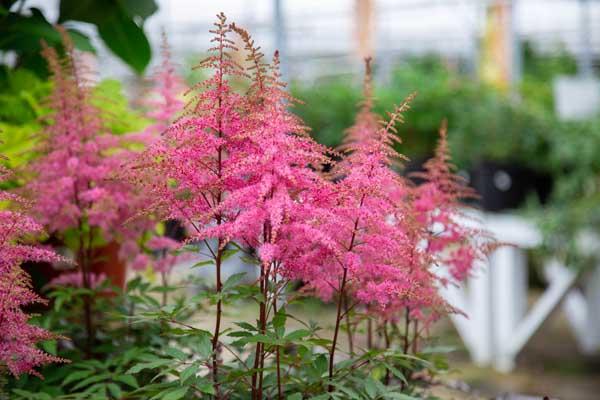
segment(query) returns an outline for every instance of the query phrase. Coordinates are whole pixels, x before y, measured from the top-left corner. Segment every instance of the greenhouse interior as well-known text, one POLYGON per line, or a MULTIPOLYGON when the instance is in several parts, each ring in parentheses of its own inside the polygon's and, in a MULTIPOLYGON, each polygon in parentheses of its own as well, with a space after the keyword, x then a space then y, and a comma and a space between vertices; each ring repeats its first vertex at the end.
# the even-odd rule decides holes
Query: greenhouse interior
POLYGON ((600 397, 600 0, 0 0, 0 400, 134 400, 390 399, 409 400, 594 400, 600 397))

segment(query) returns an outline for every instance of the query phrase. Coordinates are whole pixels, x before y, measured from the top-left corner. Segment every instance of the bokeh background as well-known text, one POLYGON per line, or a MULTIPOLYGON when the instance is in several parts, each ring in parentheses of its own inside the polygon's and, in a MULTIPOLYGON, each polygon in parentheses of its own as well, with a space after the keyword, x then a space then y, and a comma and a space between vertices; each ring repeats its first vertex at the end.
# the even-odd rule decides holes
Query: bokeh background
MULTIPOLYGON (((364 56, 374 57, 376 110, 382 114, 415 90, 418 94, 399 132, 403 140, 398 149, 409 158, 403 173, 417 170, 432 151, 440 122, 447 118, 453 159, 460 171, 481 196, 473 205, 489 218, 490 227, 520 237, 520 230, 534 231, 533 244, 516 243, 518 258, 491 265, 497 268, 508 264, 505 279, 493 274, 488 276, 494 291, 489 313, 508 313, 516 330, 528 315, 543 315, 510 365, 498 363, 495 355, 508 339, 495 333, 500 327, 476 320, 470 326, 476 339, 464 339, 451 321, 443 321, 434 332, 440 343, 455 347, 449 358, 460 374, 450 374, 439 389, 443 398, 525 398, 547 394, 566 399, 597 399, 600 392, 600 276, 597 257, 600 249, 600 1, 590 0, 189 0, 124 1, 131 12, 123 20, 107 14, 113 2, 87 1, 32 0, 3 2, 0 29, 0 129, 10 133, 1 148, 15 166, 28 162, 24 152, 28 147, 47 88, 44 69, 36 57, 41 29, 59 21, 83 34, 78 47, 96 51, 88 60, 98 72, 99 90, 124 93, 111 107, 116 115, 114 131, 134 131, 145 122, 127 111, 147 84, 144 76, 158 61, 161 32, 165 30, 182 74, 192 83, 202 77, 189 68, 201 58, 208 43, 215 14, 221 11, 251 32, 267 55, 280 49, 283 77, 296 97, 305 103, 295 107, 318 141, 333 147, 339 144, 346 128, 351 126, 360 98, 364 56), (548 296, 554 280, 548 269, 547 260, 558 260, 561 266, 576 275, 560 295, 548 296), (473 343, 480 339, 491 344, 488 354, 478 358, 473 343), (546 313, 538 313, 537 300, 553 299, 546 313), (517 310, 501 308, 518 296, 517 310), (9 21, 7 11, 18 12, 22 19, 9 21)), ((321 308, 306 313, 330 312, 321 308)))

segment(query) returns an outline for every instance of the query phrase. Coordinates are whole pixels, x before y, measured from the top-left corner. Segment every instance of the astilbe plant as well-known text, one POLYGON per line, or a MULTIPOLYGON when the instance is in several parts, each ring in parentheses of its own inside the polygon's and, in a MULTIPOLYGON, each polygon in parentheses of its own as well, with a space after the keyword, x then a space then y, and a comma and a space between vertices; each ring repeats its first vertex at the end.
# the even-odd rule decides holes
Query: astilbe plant
MULTIPOLYGON (((41 233, 42 227, 24 212, 29 205, 21 198, 15 195, 0 190, 0 203, 5 203, 0 210, 0 368, 0 374, 6 369, 15 376, 22 374, 33 374, 41 377, 35 368, 49 363, 66 361, 58 357, 53 356, 36 347, 41 341, 56 339, 56 336, 40 327, 28 323, 30 316, 21 309, 35 303, 45 304, 45 300, 32 291, 29 276, 21 269, 20 264, 26 261, 45 262, 54 262, 60 259, 53 251, 25 243, 27 237, 41 233), (8 209, 6 203, 10 203, 16 210, 8 209)), ((4 167, 0 165, 0 183, 8 177, 9 173, 4 167)))
POLYGON ((160 65, 155 70, 150 79, 151 89, 141 104, 147 109, 146 116, 154 122, 144 130, 143 135, 146 142, 151 142, 159 138, 161 133, 165 131, 181 110, 183 106, 183 102, 181 99, 187 88, 183 80, 176 70, 177 65, 173 62, 171 50, 166 34, 163 30, 162 37, 160 65))
MULTIPOLYGON (((49 100, 51 111, 45 129, 40 134, 39 157, 29 165, 28 170, 32 177, 25 187, 26 192, 37 200, 32 208, 33 213, 48 232, 63 241, 75 254, 75 262, 82 276, 84 288, 91 289, 91 267, 94 260, 94 250, 99 244, 115 241, 121 242, 120 255, 123 259, 133 258, 138 250, 137 239, 141 231, 147 228, 147 221, 139 220, 135 223, 124 224, 134 213, 145 197, 134 191, 131 184, 115 178, 116 174, 132 154, 127 149, 129 138, 110 134, 104 127, 101 112, 93 105, 92 96, 93 84, 85 78, 91 75, 79 61, 69 37, 62 28, 57 27, 63 38, 64 56, 59 55, 53 47, 43 46, 43 53, 52 76, 53 88, 49 100)), ((86 353, 91 353, 94 337, 94 325, 92 319, 92 296, 86 295, 85 300, 86 353)))
MULTIPOLYGON (((163 140, 151 146, 144 156, 139 168, 142 172, 142 185, 149 185, 144 176, 164 176, 168 181, 150 183, 148 189, 156 200, 153 209, 166 218, 181 219, 193 227, 192 240, 203 241, 213 260, 216 271, 216 318, 212 341, 213 360, 211 366, 215 392, 219 398, 219 360, 222 302, 221 268, 226 245, 235 240, 238 246, 255 251, 260 268, 259 332, 264 335, 270 312, 277 312, 277 291, 284 286, 276 281, 284 258, 291 253, 296 253, 310 227, 306 222, 310 206, 302 197, 322 181, 317 172, 308 166, 320 166, 325 160, 323 149, 312 140, 299 120, 287 110, 286 103, 292 100, 285 92, 279 79, 277 54, 271 66, 263 64, 263 57, 246 32, 235 26, 227 25, 224 15, 220 15, 216 25, 213 52, 200 66, 214 70, 214 75, 193 88, 195 95, 187 105, 184 115, 165 131, 163 140), (230 51, 237 50, 229 36, 234 31, 241 36, 248 49, 252 82, 246 96, 232 91, 229 80, 249 77, 247 73, 231 59, 230 51), (273 285, 279 288, 273 292, 273 285)), ((253 398, 262 398, 263 378, 266 350, 260 341, 256 346, 252 382, 253 398)))
MULTIPOLYGON (((229 78, 244 76, 243 70, 232 59, 229 51, 235 48, 228 36, 231 32, 224 15, 220 15, 214 31, 213 47, 209 51, 214 53, 199 64, 198 68, 209 68, 215 71, 213 76, 191 88, 192 96, 182 116, 164 132, 162 140, 152 144, 135 167, 134 176, 153 200, 150 208, 161 218, 184 221, 194 228, 196 238, 204 241, 215 265, 217 295, 222 291, 221 269, 225 247, 232 237, 230 231, 222 229, 222 225, 230 224, 236 217, 237 209, 227 208, 224 204, 225 196, 239 185, 235 164, 235 155, 239 144, 234 138, 240 128, 240 109, 243 99, 231 89, 229 78), (216 245, 208 243, 209 238, 216 239, 216 245), (157 176, 166 179, 155 180, 157 176)), ((222 300, 219 296, 217 303, 216 320, 212 343, 213 360, 212 371, 216 391, 218 391, 218 357, 217 353, 222 312, 222 300)))
MULTIPOLYGON (((460 200, 474 196, 461 178, 453 173, 448 153, 445 127, 441 129, 440 140, 435 156, 425 164, 426 172, 420 175, 426 183, 417 187, 393 170, 401 165, 402 156, 393 149, 398 139, 394 126, 401 118, 401 112, 407 110, 412 94, 389 117, 389 122, 381 121, 372 111, 373 104, 370 73, 370 62, 368 58, 364 89, 365 95, 354 125, 349 129, 342 150, 348 154, 333 168, 332 175, 336 182, 330 201, 330 217, 321 228, 335 244, 329 257, 320 254, 299 277, 313 286, 317 294, 326 299, 337 294, 337 314, 329 360, 329 379, 333 380, 336 346, 342 318, 346 319, 350 356, 354 353, 353 327, 357 322, 351 323, 351 311, 360 304, 366 312, 367 324, 367 347, 372 348, 372 318, 384 340, 383 348, 391 348, 391 333, 401 338, 400 349, 405 354, 418 352, 418 339, 434 320, 447 313, 458 312, 438 294, 439 285, 460 283, 468 277, 478 260, 482 260, 493 247, 487 234, 475 228, 469 228, 460 200), (397 323, 404 314, 404 326, 401 330, 397 323)), ((385 381, 390 381, 388 368, 385 381)), ((335 388, 330 383, 329 392, 335 388)))
MULTIPOLYGON (((295 389, 304 394, 350 390, 343 383, 344 376, 357 373, 357 367, 369 363, 374 368, 385 364, 385 383, 390 383, 390 371, 401 375, 387 359, 388 353, 370 352, 394 347, 391 336, 394 332, 403 339, 397 354, 417 353, 421 331, 440 315, 456 311, 437 294, 437 286, 466 279, 475 261, 486 254, 471 238, 480 233, 462 227, 459 199, 468 194, 450 168, 443 134, 437 156, 427 164, 426 184, 417 188, 396 172, 403 157, 394 150, 398 138, 395 126, 409 107, 412 94, 382 122, 372 111, 373 101, 369 70, 365 82, 365 97, 354 125, 349 131, 343 149, 344 156, 328 174, 321 174, 321 166, 332 163, 325 149, 308 137, 304 124, 287 109, 296 101, 286 93, 279 77, 277 52, 270 65, 247 32, 234 25, 228 25, 224 15, 219 14, 210 55, 197 66, 214 72, 208 79, 190 88, 190 99, 177 121, 160 130, 163 135, 132 163, 131 177, 145 192, 151 204, 145 209, 162 219, 178 219, 191 227, 190 242, 201 243, 215 269, 215 291, 208 296, 216 305, 214 330, 209 334, 177 320, 168 306, 160 317, 177 327, 174 332, 198 335, 210 341, 210 351, 200 350, 213 385, 208 389, 196 366, 183 364, 184 369, 171 371, 184 382, 196 382, 192 390, 227 398, 246 384, 253 399, 262 399, 269 392, 281 399, 295 389), (318 343, 329 350, 324 372, 321 368, 322 354, 303 372, 308 349, 297 342, 313 332, 285 333, 286 312, 278 301, 290 281, 302 280, 305 284, 304 292, 314 293, 323 300, 336 299, 337 308, 332 341, 307 338, 307 343, 318 343), (240 324, 242 331, 228 331, 228 336, 238 339, 228 344, 222 337, 223 304, 235 292, 239 298, 256 298, 259 305, 257 325, 240 324), (237 278, 222 282, 223 264, 234 246, 255 258, 260 273, 255 287, 233 290, 237 278), (368 324, 368 351, 355 355, 352 336, 359 321, 350 321, 356 308, 364 310, 368 324), (336 367, 339 334, 344 317, 349 338, 351 363, 336 367), (237 50, 231 35, 237 34, 246 48, 248 68, 237 65, 231 54, 237 50), (311 381, 304 387, 289 383, 291 370, 311 381), (227 365, 221 354, 224 348, 236 360, 240 372, 227 365), (372 342, 372 319, 385 344, 378 346, 372 342), (232 81, 250 82, 244 94, 233 89, 232 81), (299 359, 284 347, 290 343, 299 348, 299 359), (406 322, 402 336, 398 323, 403 315, 406 322), (450 271, 451 280, 439 272, 441 268, 450 271), (320 371, 329 376, 324 387, 320 371), (412 322, 412 340, 408 333, 412 322)), ((170 117, 177 113, 176 106, 158 114, 170 117)), ((176 245, 156 239, 165 250, 176 245)))

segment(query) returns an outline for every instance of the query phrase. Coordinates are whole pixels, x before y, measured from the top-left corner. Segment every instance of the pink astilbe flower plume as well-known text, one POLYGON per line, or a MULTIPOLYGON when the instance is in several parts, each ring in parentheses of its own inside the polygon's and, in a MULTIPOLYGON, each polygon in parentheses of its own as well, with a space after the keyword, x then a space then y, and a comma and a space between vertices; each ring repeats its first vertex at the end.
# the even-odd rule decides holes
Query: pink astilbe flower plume
MULTIPOLYGON (((219 294, 222 288, 221 269, 225 247, 232 238, 236 218, 239 214, 239 205, 227 200, 232 192, 245 184, 245 179, 238 174, 239 152, 244 143, 236 138, 242 128, 243 97, 232 89, 230 80, 245 77, 245 72, 233 59, 230 53, 237 50, 230 36, 232 29, 227 23, 225 15, 221 13, 213 31, 214 37, 211 41, 214 45, 209 50, 210 55, 195 67, 214 71, 211 77, 191 87, 188 94, 189 99, 182 116, 166 130, 160 140, 150 145, 147 151, 143 153, 132 169, 133 179, 139 183, 151 200, 148 209, 160 218, 181 220, 194 229, 194 239, 204 241, 213 258, 216 274, 216 290, 219 294), (216 239, 217 245, 212 247, 206 239, 216 239)), ((219 298, 212 345, 213 349, 212 373, 216 392, 219 392, 218 373, 218 350, 222 302, 219 298)))
MULTIPOLYGON (((93 262, 93 248, 95 243, 116 241, 121 244, 120 255, 123 259, 132 259, 137 252, 137 239, 150 223, 146 220, 140 219, 126 224, 145 201, 129 182, 116 178, 123 166, 134 154, 126 149, 130 142, 128 137, 113 135, 105 128, 100 110, 92 103, 92 83, 86 80, 85 76, 91 76, 79 60, 68 35, 63 27, 58 27, 65 50, 64 56, 59 56, 55 49, 44 44, 42 53, 46 60, 52 77, 53 89, 49 97, 49 105, 52 111, 42 132, 39 149, 40 156, 27 167, 32 178, 24 189, 36 201, 31 210, 47 231, 60 239, 68 232, 75 232, 79 242, 69 244, 76 255, 76 263, 83 277, 84 288, 91 288, 90 270, 93 262)), ((88 356, 91 351, 94 334, 92 319, 92 296, 84 296, 88 356)))
MULTIPOLYGON (((260 266, 260 287, 266 300, 269 296, 269 285, 275 285, 278 277, 292 277, 306 265, 306 257, 317 244, 319 237, 313 223, 318 216, 317 203, 313 201, 313 195, 328 186, 317 171, 329 161, 324 148, 316 143, 307 133, 307 129, 300 119, 287 108, 297 101, 285 91, 285 84, 280 81, 279 56, 276 51, 270 66, 263 62, 263 55, 245 30, 232 26, 242 39, 248 53, 249 71, 252 75, 252 83, 245 99, 245 114, 244 123, 237 137, 241 144, 237 166, 241 184, 238 190, 233 191, 226 201, 238 205, 239 213, 231 232, 240 244, 257 250, 260 266)), ((260 304, 259 321, 260 328, 264 334, 268 317, 267 304, 263 300, 260 304)), ((257 344, 254 368, 263 368, 265 355, 262 344, 257 344)), ((258 387, 253 393, 256 398, 262 398, 262 371, 253 375, 253 382, 259 381, 258 387)), ((273 299, 273 311, 277 311, 276 293, 273 299)), ((279 358, 279 348, 276 352, 279 358)))
MULTIPOLYGON (((402 279, 404 273, 397 262, 406 256, 408 250, 406 235, 401 220, 396 219, 398 204, 407 193, 406 182, 392 169, 403 157, 394 150, 393 145, 398 140, 394 125, 402 119, 402 113, 407 110, 413 95, 409 96, 394 112, 389 114, 389 121, 383 122, 372 110, 370 75, 368 73, 365 83, 365 99, 362 103, 354 126, 348 130, 343 150, 349 154, 332 169, 331 174, 338 180, 330 196, 330 216, 321 227, 333 244, 330 258, 308 265, 303 278, 316 289, 317 294, 325 299, 329 298, 336 292, 346 291, 353 294, 358 301, 372 304, 384 309, 394 296, 398 296, 408 289, 408 282, 402 279)), ((370 72, 370 60, 367 60, 367 72, 370 72)))
MULTIPOLYGON (((28 205, 21 197, 0 190, 0 203, 8 202, 18 210, 12 211, 3 206, 0 210, 0 374, 5 367, 15 376, 25 373, 41 377, 35 368, 50 363, 67 361, 46 353, 39 349, 36 344, 45 340, 57 339, 55 335, 39 327, 28 324, 30 317, 21 308, 34 303, 43 303, 47 302, 32 291, 29 277, 20 267, 21 263, 28 261, 42 261, 49 262, 58 261, 59 257, 52 251, 39 247, 29 245, 24 242, 28 236, 37 234, 42 231, 42 227, 31 218, 25 215, 23 211, 28 205)), ((8 171, 0 165, 0 183, 8 177, 8 171)))
MULTIPOLYGON (((128 138, 110 134, 103 125, 102 114, 92 103, 92 84, 85 79, 85 66, 78 62, 74 48, 63 28, 57 27, 63 38, 65 56, 60 58, 55 49, 44 45, 43 54, 48 63, 54 86, 49 101, 52 110, 46 129, 41 133, 40 156, 28 167, 33 177, 25 190, 37 199, 32 210, 50 233, 59 234, 71 228, 81 229, 85 225, 89 226, 91 234, 100 234, 105 241, 117 240, 134 242, 141 231, 147 227, 147 222, 141 221, 136 224, 123 224, 143 202, 143 198, 135 193, 129 183, 114 178, 133 153, 123 149, 128 138)), ((134 257, 135 246, 123 246, 132 252, 123 257, 134 257)))
POLYGON ((176 70, 176 66, 172 60, 171 50, 168 42, 166 32, 162 31, 161 58, 161 62, 151 77, 151 82, 152 86, 147 98, 143 104, 148 110, 147 116, 155 122, 144 130, 143 136, 146 142, 151 142, 157 139, 161 133, 165 131, 175 118, 182 110, 184 104, 181 98, 187 88, 183 80, 176 70))
POLYGON ((493 249, 501 245, 493 240, 489 234, 475 225, 470 217, 463 211, 465 206, 459 201, 476 197, 476 193, 472 188, 468 187, 464 178, 454 173, 455 168, 451 162, 447 140, 447 128, 446 121, 442 122, 440 129, 440 136, 434 157, 425 163, 425 172, 414 174, 420 178, 424 179, 425 183, 416 188, 413 205, 417 217, 428 233, 427 239, 427 252, 434 255, 436 264, 442 265, 448 269, 450 277, 456 282, 464 281, 471 273, 477 261, 484 259, 493 249))

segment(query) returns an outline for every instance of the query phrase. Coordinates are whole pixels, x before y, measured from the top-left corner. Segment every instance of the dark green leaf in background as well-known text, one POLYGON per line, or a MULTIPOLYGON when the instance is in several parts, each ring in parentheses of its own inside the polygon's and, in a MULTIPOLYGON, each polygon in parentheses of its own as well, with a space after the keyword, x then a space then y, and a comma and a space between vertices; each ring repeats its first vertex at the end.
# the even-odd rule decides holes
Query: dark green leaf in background
POLYGON ((137 72, 141 74, 149 63, 151 58, 151 50, 150 45, 142 28, 137 25, 123 13, 117 13, 97 27, 100 36, 112 52, 113 52, 137 72))

